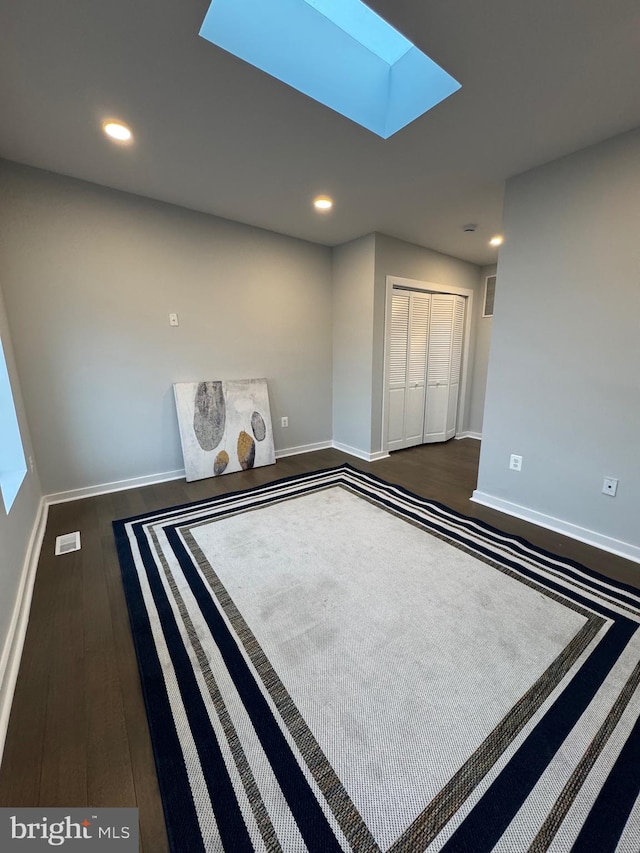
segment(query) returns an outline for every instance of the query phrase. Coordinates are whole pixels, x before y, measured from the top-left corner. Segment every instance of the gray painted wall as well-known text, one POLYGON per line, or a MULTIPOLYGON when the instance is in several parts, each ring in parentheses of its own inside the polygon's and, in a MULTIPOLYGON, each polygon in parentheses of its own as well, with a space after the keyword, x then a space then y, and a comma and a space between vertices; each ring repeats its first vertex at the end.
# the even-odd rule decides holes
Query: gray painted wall
POLYGON ((372 385, 373 312, 375 246, 375 235, 369 235, 335 248, 333 254, 333 441, 367 452, 370 448, 372 385))
POLYGON ((493 317, 482 317, 484 302, 484 284, 486 276, 496 274, 497 265, 490 265, 480 269, 480 279, 479 302, 477 308, 476 339, 474 355, 472 387, 469 416, 470 430, 481 434, 483 421, 489 357, 493 317))
POLYGON ((269 385, 276 450, 330 440, 332 395, 331 251, 324 247, 26 167, 3 163, 0 170, 0 232, 4 235, 3 282, 25 402, 44 491, 48 494, 183 468, 171 383, 199 379, 266 377, 269 385), (168 312, 179 313, 180 327, 169 327, 168 312), (281 415, 289 416, 289 430, 279 428, 281 415))
POLYGON ((640 220, 640 130, 636 130, 513 178, 507 184, 504 218, 505 241, 500 253, 478 490, 627 543, 639 545, 640 469, 637 428, 640 423, 640 305, 638 231, 640 220), (600 494, 604 475, 620 478, 617 498, 600 494), (522 473, 508 470, 509 453, 523 455, 522 473))
MULTIPOLYGON (((374 329, 372 418, 371 423, 371 447, 374 452, 381 449, 383 380, 386 276, 391 275, 448 286, 472 289, 474 293, 474 304, 471 330, 470 353, 473 358, 478 317, 481 312, 481 301, 480 270, 476 265, 381 234, 376 234, 374 329)), ((473 381, 469 381, 465 406, 465 422, 463 426, 464 431, 481 432, 482 421, 477 422, 470 419, 470 404, 473 393, 473 381)), ((477 376, 482 376, 482 370, 477 376)))
MULTIPOLYGON (((0 497, 0 659, 5 648, 23 567, 31 534, 37 514, 41 496, 40 485, 37 474, 28 472, 8 515, 0 497)), ((0 288, 0 336, 4 350, 26 457, 34 457, 15 363, 11 337, 2 296, 0 288)), ((0 228, 0 284, 5 279, 5 269, 3 260, 7 246, 6 237, 0 228)), ((4 673, 0 672, 0 687, 4 673)))

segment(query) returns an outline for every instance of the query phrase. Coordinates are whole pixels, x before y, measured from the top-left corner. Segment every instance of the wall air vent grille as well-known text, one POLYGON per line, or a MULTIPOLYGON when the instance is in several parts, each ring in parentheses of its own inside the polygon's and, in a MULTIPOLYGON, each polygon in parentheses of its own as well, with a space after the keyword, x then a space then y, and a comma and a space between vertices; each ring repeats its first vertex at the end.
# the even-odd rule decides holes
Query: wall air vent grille
POLYGON ((81 546, 80 537, 80 532, 77 531, 72 533, 61 535, 56 538, 55 551, 56 556, 69 553, 75 551, 80 550, 81 546))
POLYGON ((494 305, 496 281, 496 275, 491 275, 485 277, 485 287, 483 317, 492 317, 494 312, 494 305))

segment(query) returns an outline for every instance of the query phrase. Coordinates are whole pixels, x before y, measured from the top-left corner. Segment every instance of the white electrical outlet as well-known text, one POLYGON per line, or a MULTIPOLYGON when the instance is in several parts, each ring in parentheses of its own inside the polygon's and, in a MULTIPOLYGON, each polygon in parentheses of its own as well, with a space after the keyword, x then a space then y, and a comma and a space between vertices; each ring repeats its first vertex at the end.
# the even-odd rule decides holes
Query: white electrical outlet
POLYGON ((169 316, 169 322, 170 326, 178 326, 179 322, 177 313, 170 313, 169 316))
POLYGON ((281 427, 283 428, 287 428, 289 424, 288 423, 288 416, 283 416, 281 419, 281 427))
POLYGON ((617 490, 618 483, 618 479, 610 477, 605 477, 603 481, 602 493, 610 496, 615 497, 617 490))
POLYGON ((511 454, 510 459, 509 467, 510 469, 518 472, 522 470, 522 465, 523 457, 520 455, 511 454))

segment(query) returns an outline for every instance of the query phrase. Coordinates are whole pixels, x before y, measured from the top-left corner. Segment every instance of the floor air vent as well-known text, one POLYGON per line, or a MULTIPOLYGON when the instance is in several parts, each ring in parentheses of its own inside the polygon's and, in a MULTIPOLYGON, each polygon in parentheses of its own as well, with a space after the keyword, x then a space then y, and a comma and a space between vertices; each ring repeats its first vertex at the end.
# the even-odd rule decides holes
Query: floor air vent
POLYGON ((80 539, 80 531, 62 535, 56 538, 55 555, 60 555, 80 550, 81 546, 80 539))

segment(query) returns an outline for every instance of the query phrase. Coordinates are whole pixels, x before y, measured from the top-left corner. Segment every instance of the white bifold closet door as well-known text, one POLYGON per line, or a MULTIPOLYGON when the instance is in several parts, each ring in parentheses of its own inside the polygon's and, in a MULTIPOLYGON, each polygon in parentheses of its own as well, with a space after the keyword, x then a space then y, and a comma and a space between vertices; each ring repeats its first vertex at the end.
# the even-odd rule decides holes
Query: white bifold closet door
POLYGON ((455 430, 459 390, 464 321, 464 299, 458 296, 433 294, 428 348, 427 385, 423 442, 427 443, 447 440, 455 435, 455 430))
POLYGON ((465 300, 461 297, 445 294, 398 291, 392 294, 389 352, 388 397, 388 449, 393 450, 429 442, 445 441, 455 434, 462 356, 465 300))
POLYGON ((388 449, 392 450, 423 443, 424 413, 426 394, 426 373, 431 295, 413 292, 399 292, 392 295, 389 368, 389 396, 388 449))

